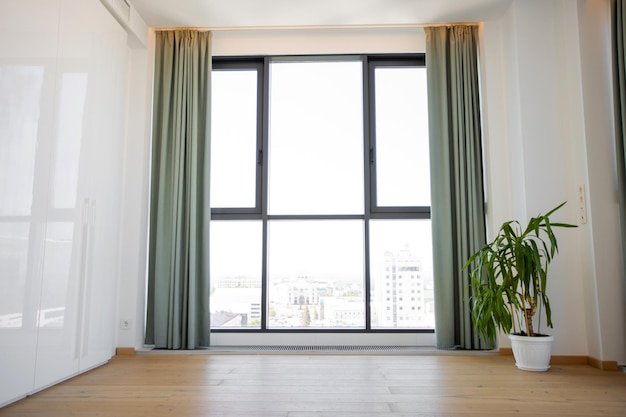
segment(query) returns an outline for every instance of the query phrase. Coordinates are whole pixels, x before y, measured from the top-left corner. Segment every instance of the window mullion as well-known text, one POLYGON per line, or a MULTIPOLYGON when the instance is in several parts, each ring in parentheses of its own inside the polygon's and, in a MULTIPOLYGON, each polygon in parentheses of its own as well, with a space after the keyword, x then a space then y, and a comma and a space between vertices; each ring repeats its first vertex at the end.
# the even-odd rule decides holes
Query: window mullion
POLYGON ((367 219, 371 218, 371 213, 375 211, 376 205, 376 144, 375 103, 375 70, 374 72, 375 65, 370 59, 366 59, 364 63, 364 75, 363 79, 364 103, 363 109, 364 115, 365 149, 365 164, 366 174, 365 178, 366 186, 366 205, 367 219))
POLYGON ((268 165, 269 156, 267 151, 269 148, 268 144, 269 140, 269 67, 270 57, 265 57, 263 61, 262 81, 259 91, 261 95, 261 113, 260 117, 261 141, 260 148, 262 161, 261 166, 260 196, 262 227, 262 273, 261 320, 261 330, 267 330, 269 301, 268 300, 268 181, 269 169, 268 165))
POLYGON ((370 125, 370 113, 372 96, 370 87, 369 64, 367 56, 362 56, 363 78, 363 104, 362 108, 363 114, 363 137, 364 143, 363 147, 364 187, 364 278, 365 324, 366 331, 371 330, 371 287, 370 283, 371 275, 370 267, 369 222, 371 215, 371 195, 372 189, 371 184, 373 163, 372 158, 373 146, 370 125))

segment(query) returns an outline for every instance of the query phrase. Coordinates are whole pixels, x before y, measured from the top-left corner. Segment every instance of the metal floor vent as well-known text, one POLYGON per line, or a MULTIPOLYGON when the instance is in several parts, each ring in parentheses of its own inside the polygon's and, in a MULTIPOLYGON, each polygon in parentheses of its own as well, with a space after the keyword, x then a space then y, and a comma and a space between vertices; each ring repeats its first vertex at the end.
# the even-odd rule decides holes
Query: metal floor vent
POLYGON ((178 350, 156 349, 149 347, 135 352, 139 354, 239 354, 243 355, 260 354, 277 354, 282 355, 295 354, 311 354, 358 355, 430 355, 455 355, 459 354, 468 355, 499 355, 499 350, 441 350, 433 346, 402 346, 388 345, 384 346, 368 345, 279 345, 265 345, 245 346, 240 345, 236 346, 215 346, 199 348, 194 350, 178 350))
POLYGON ((293 353, 382 353, 386 354, 393 353, 414 353, 419 352, 430 351, 434 348, 422 348, 410 346, 362 346, 342 345, 326 346, 306 345, 274 346, 225 346, 213 347, 207 348, 212 351, 260 353, 268 352, 293 353))

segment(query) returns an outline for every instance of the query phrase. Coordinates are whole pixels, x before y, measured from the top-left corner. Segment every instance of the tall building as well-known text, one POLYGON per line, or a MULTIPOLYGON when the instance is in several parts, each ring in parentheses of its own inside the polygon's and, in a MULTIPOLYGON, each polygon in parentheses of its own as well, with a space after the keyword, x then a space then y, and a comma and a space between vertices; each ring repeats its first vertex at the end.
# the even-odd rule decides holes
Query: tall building
POLYGON ((432 327, 434 323, 432 285, 432 280, 425 276, 421 259, 411 251, 408 245, 397 252, 386 251, 384 255, 384 259, 381 283, 381 288, 376 291, 376 296, 378 308, 377 317, 379 326, 399 328, 406 327, 432 327))

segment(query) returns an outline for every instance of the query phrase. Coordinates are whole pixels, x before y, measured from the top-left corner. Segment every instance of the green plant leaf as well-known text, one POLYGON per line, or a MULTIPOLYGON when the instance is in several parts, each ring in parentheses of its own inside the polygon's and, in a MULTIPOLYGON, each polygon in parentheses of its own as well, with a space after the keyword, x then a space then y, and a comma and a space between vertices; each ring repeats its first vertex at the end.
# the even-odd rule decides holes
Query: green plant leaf
POLYGON ((558 244, 554 229, 578 227, 575 225, 551 221, 550 216, 563 206, 565 201, 545 214, 531 218, 524 228, 518 220, 511 220, 503 223, 493 241, 485 245, 470 257, 462 267, 470 272, 470 295, 471 317, 476 328, 485 339, 494 343, 499 330, 509 333, 516 326, 515 318, 524 317, 528 308, 530 316, 539 310, 545 316, 548 327, 552 327, 551 309, 547 292, 548 266, 558 252, 558 244))

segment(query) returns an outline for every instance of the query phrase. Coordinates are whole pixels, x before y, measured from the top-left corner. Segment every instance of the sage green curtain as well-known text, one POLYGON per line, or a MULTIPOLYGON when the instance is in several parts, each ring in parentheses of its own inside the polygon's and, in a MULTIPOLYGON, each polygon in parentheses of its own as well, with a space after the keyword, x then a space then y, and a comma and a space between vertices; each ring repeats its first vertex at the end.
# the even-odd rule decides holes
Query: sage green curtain
POLYGON ((208 252, 210 211, 209 206, 209 180, 210 148, 209 143, 211 52, 211 32, 181 30, 156 32, 154 83, 151 189, 146 343, 158 348, 177 349, 191 349, 209 345, 209 295, 208 252))
POLYGON ((614 104, 616 154, 617 162, 617 173, 619 206, 621 225, 621 234, 624 268, 626 272, 626 142, 626 60, 626 8, 622 0, 611 0, 612 37, 614 104))
POLYGON ((437 348, 442 349, 477 349, 492 348, 480 340, 472 324, 468 299, 469 274, 461 269, 468 257, 485 244, 485 225, 481 126, 478 67, 478 26, 459 25, 459 26, 426 27, 426 58, 429 116, 431 176, 431 196, 434 269, 435 325, 437 348))

